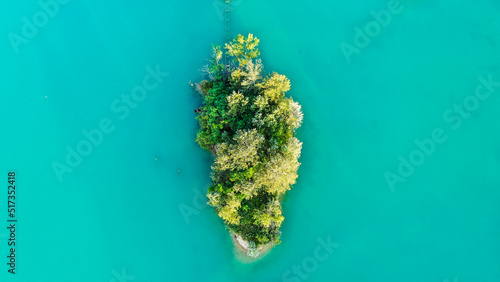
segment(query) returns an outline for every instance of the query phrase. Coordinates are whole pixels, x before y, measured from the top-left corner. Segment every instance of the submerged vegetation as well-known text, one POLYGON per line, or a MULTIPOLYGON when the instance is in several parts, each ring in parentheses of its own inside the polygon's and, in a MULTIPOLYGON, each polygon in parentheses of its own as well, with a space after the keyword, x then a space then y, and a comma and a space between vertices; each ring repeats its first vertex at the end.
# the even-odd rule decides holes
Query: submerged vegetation
POLYGON ((280 243, 280 227, 284 219, 280 202, 284 194, 296 181, 302 144, 294 135, 297 128, 301 125, 303 117, 300 104, 284 96, 290 88, 290 82, 287 77, 274 72, 264 77, 262 64, 258 47, 259 40, 250 33, 247 38, 239 34, 231 43, 225 45, 226 55, 228 59, 227 65, 224 64, 223 51, 220 46, 213 46, 211 63, 203 68, 207 79, 195 84, 195 88, 202 96, 203 106, 196 110, 200 128, 196 140, 199 145, 213 154, 215 158, 212 168, 212 184, 209 188, 207 196, 210 204, 227 225, 228 229, 249 242, 248 255, 256 258, 259 246, 280 243))

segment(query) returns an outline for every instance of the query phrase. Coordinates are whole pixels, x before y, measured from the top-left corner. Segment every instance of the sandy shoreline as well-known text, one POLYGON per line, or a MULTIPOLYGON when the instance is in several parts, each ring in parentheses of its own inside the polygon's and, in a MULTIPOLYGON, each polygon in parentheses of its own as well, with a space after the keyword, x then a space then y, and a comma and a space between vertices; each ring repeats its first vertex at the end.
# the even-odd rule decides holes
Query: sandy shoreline
POLYGON ((259 247, 258 249, 260 253, 258 257, 256 258, 249 257, 247 254, 248 248, 249 243, 238 235, 230 231, 229 231, 234 247, 234 249, 236 257, 240 262, 245 263, 251 263, 261 259, 270 252, 270 250, 275 246, 271 243, 267 244, 259 247))

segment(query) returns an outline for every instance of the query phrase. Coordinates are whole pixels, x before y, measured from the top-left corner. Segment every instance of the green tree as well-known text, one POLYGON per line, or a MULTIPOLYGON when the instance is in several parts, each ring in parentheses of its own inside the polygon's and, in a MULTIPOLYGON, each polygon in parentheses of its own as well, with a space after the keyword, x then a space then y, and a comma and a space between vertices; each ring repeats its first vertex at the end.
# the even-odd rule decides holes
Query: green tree
POLYGON ((263 63, 259 58, 258 39, 249 33, 248 37, 239 35, 230 43, 225 46, 226 53, 232 60, 230 66, 222 66, 223 49, 219 46, 213 46, 210 63, 202 69, 209 78, 196 84, 196 89, 203 101, 203 106, 199 108, 197 117, 200 126, 196 140, 199 145, 214 155, 211 177, 213 182, 207 194, 208 202, 231 230, 250 242, 248 256, 258 256, 258 245, 270 243, 279 244, 280 227, 284 219, 279 199, 296 181, 302 143, 294 136, 296 129, 300 127, 303 117, 301 106, 292 99, 286 97, 286 92, 290 90, 290 82, 286 76, 276 73, 263 77, 263 63))
POLYGON ((286 147, 284 152, 273 155, 270 158, 263 166, 263 168, 255 173, 254 178, 255 182, 259 185, 265 186, 266 191, 270 193, 276 193, 280 194, 284 193, 288 190, 290 190, 290 185, 295 184, 297 176, 297 171, 300 165, 298 158, 300 154, 302 143, 298 141, 295 137, 292 137, 286 147))
POLYGON ((249 101, 248 97, 244 97, 240 92, 233 91, 232 95, 227 96, 227 98, 229 109, 228 114, 234 116, 235 116, 245 110, 247 105, 249 101))
POLYGON ((265 78, 261 83, 257 84, 257 87, 262 90, 263 93, 268 99, 271 102, 277 103, 280 99, 284 98, 285 94, 290 88, 290 82, 286 76, 277 73, 273 73, 273 74, 265 78))
POLYGON ((220 209, 218 214, 226 223, 233 224, 239 224, 240 220, 240 216, 238 214, 238 210, 241 206, 241 202, 237 197, 235 193, 232 192, 227 195, 228 196, 224 205, 220 209))
POLYGON ((254 65, 253 60, 249 60, 245 66, 245 70, 242 72, 243 80, 241 84, 242 87, 246 88, 253 87, 260 78, 261 80, 261 73, 263 69, 262 61, 259 58, 254 65))
POLYGON ((246 65, 251 59, 255 58, 260 55, 260 53, 257 47, 259 43, 259 40, 251 34, 246 38, 240 34, 230 43, 225 46, 228 55, 234 57, 234 61, 239 63, 238 67, 242 67, 246 65))
POLYGON ((257 210, 253 215, 254 223, 265 228, 276 227, 280 227, 284 219, 282 215, 282 211, 281 206, 279 202, 275 200, 273 200, 266 205, 265 209, 261 210, 257 210))
POLYGON ((254 129, 245 131, 239 130, 233 138, 235 142, 234 144, 223 143, 219 145, 214 165, 214 169, 219 170, 245 170, 252 166, 256 165, 259 159, 258 152, 264 140, 264 138, 254 129))
POLYGON ((258 195, 259 190, 261 186, 253 181, 249 180, 246 180, 241 182, 234 185, 234 191, 239 193, 244 196, 245 199, 249 199, 253 197, 254 196, 258 195))
POLYGON ((259 256, 260 252, 259 252, 255 243, 256 242, 250 241, 249 244, 247 254, 250 257, 255 258, 259 256))

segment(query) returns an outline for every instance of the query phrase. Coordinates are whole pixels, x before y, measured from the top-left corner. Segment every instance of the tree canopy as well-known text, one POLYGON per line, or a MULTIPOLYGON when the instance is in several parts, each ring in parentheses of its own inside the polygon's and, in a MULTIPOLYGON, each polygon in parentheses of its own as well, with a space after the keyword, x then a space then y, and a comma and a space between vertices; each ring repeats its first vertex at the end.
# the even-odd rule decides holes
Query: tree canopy
POLYGON ((280 227, 284 219, 280 202, 284 194, 296 182, 302 143, 294 136, 296 129, 300 127, 303 117, 300 105, 291 98, 285 97, 291 86, 289 79, 285 76, 274 72, 264 76, 262 61, 257 57, 261 54, 258 49, 259 40, 251 34, 246 37, 239 35, 230 43, 225 45, 225 55, 230 58, 228 66, 220 62, 224 55, 221 46, 213 46, 210 64, 202 68, 207 78, 196 85, 196 90, 201 94, 203 105, 197 116, 200 126, 196 140, 199 145, 213 154, 215 159, 212 168, 212 182, 207 195, 210 204, 224 221, 229 229, 251 243, 250 254, 254 256, 258 246, 267 243, 279 244, 280 227))

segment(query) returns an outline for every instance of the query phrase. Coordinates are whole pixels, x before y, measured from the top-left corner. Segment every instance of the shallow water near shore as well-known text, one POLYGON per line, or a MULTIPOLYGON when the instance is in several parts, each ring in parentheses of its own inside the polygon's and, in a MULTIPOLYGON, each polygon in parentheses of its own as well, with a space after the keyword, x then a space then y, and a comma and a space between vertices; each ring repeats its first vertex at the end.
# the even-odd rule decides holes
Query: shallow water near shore
POLYGON ((272 251, 274 245, 267 244, 267 245, 259 247, 259 255, 255 258, 251 257, 247 255, 248 249, 244 246, 237 240, 233 234, 231 234, 231 238, 234 248, 234 255, 238 262, 245 264, 251 264, 256 263, 261 260, 268 254, 272 251))
POLYGON ((388 9, 388 1, 377 0, 296 2, 290 1, 234 1, 231 26, 233 34, 251 32, 261 40, 260 48, 265 70, 287 74, 293 86, 289 94, 303 106, 304 123, 297 133, 303 145, 298 182, 285 197, 282 243, 256 263, 241 263, 235 256, 233 244, 222 222, 201 197, 208 189, 211 157, 194 142, 198 126, 194 111, 201 103, 187 82, 201 80, 199 69, 206 64, 211 45, 224 43, 224 27, 221 6, 211 1, 160 1, 134 2, 69 1, 16 48, 10 43, 10 32, 22 36, 23 16, 30 20, 42 9, 35 0, 29 3, 1 2, 0 49, 0 115, 1 121, 0 172, 6 183, 0 187, 0 219, 7 221, 7 171, 15 170, 17 187, 16 275, 7 272, 8 229, 0 228, 0 281, 395 281, 500 281, 500 144, 500 87, 495 84, 500 78, 500 2, 490 1, 405 1, 377 33, 376 27, 360 48, 356 27, 363 30, 375 17, 370 13, 388 9), (147 78, 150 88, 133 104, 122 101, 121 94, 129 94, 147 78), (59 178, 52 167, 54 162, 73 166, 59 178), (357 49, 347 57, 340 47, 343 42, 357 49), (85 152, 81 159, 67 158, 68 150, 85 152), (402 169, 408 176, 399 175, 400 156, 411 165, 402 169), (387 171, 399 177, 394 185, 387 184, 387 171), (81 131, 95 132, 111 131, 89 138, 81 131), (433 144, 421 150, 420 143, 433 144), (463 104, 461 114, 454 105, 463 104), (303 272, 294 273, 294 264, 303 272))

